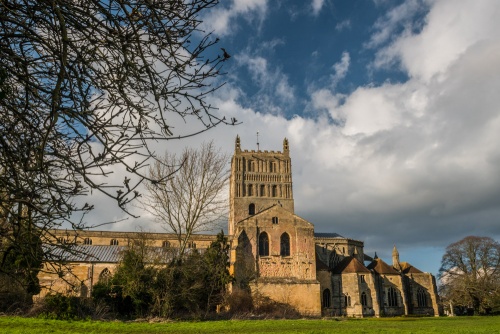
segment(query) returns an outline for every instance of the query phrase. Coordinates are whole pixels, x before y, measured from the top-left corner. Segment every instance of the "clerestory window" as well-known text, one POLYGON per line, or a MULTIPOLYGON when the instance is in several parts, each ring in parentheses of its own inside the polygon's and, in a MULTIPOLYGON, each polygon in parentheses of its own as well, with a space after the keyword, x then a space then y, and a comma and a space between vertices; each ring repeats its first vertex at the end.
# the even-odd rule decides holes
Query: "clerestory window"
POLYGON ((262 232, 259 236, 259 256, 269 256, 269 238, 266 232, 262 232))

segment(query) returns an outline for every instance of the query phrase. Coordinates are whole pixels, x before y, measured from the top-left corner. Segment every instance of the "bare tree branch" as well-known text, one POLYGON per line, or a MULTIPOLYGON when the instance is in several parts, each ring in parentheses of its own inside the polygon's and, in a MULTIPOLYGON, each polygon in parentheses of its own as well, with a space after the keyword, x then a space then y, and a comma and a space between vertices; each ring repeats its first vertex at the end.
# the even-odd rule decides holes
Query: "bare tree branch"
POLYGON ((2 224, 0 238, 14 243, 16 227, 27 222, 32 230, 39 233, 44 243, 51 238, 47 231, 67 223, 75 230, 90 227, 74 216, 75 212, 84 215, 94 208, 97 203, 76 204, 75 198, 99 191, 114 199, 126 213, 128 204, 139 196, 138 185, 145 180, 158 182, 147 175, 147 169, 155 154, 150 145, 151 141, 180 139, 208 130, 225 121, 214 114, 215 108, 206 102, 205 98, 223 84, 218 79, 225 59, 218 47, 212 57, 207 57, 207 51, 219 41, 210 34, 200 30, 200 13, 216 5, 219 0, 172 0, 160 1, 138 0, 6 0, 0 2, 0 206, 2 224), (113 181, 108 177, 117 169, 123 169, 127 175, 124 180, 113 181), (186 122, 190 125, 182 129, 173 128, 176 124, 186 122))
POLYGON ((152 214, 165 230, 176 234, 179 242, 179 255, 183 255, 192 234, 214 230, 227 213, 228 204, 227 199, 222 193, 227 184, 229 173, 227 164, 229 160, 228 155, 222 153, 214 147, 213 142, 203 143, 198 150, 186 148, 180 157, 173 154, 166 153, 162 160, 152 165, 149 172, 152 179, 167 179, 165 183, 147 183, 146 186, 149 192, 141 201, 145 210, 152 214))

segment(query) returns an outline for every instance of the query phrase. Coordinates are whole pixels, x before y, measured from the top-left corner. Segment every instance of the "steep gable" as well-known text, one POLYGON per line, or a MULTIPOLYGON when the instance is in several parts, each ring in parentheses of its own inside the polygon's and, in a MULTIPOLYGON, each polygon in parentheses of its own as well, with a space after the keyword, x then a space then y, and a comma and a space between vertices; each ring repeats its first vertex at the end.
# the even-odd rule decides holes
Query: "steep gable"
POLYGON ((361 262, 354 257, 349 256, 345 258, 341 261, 333 268, 332 273, 334 274, 357 273, 367 273, 369 274, 370 272, 361 262))
POLYGON ((402 273, 407 274, 418 274, 423 273, 422 271, 413 266, 407 262, 403 262, 399 265, 401 265, 401 269, 402 273))
POLYGON ((379 258, 377 258, 368 265, 367 268, 374 271, 378 274, 386 274, 399 275, 399 274, 393 267, 389 265, 379 258))
POLYGON ((295 226, 299 227, 303 227, 312 228, 314 227, 312 223, 287 210, 278 204, 275 204, 270 207, 264 209, 238 222, 237 224, 244 223, 251 221, 260 220, 269 220, 269 217, 278 217, 278 225, 280 220, 285 220, 291 222, 293 222, 295 226))

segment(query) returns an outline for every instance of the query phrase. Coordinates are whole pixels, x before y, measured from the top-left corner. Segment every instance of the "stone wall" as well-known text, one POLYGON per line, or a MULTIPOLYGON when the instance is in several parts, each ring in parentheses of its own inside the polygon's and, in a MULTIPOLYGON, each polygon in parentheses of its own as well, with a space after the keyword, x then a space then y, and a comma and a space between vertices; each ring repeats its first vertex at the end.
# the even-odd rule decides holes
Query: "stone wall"
POLYGON ((260 295, 268 297, 272 300, 290 305, 300 313, 300 314, 310 316, 320 316, 321 314, 320 296, 319 283, 316 281, 273 281, 260 279, 249 284, 253 296, 260 295))
POLYGON ((439 316, 438 300, 437 289, 435 279, 430 273, 414 273, 405 276, 405 281, 407 288, 407 293, 409 297, 409 311, 411 314, 439 316), (422 295, 425 296, 422 300, 422 295))
POLYGON ((109 275, 103 273, 108 272, 110 276, 113 274, 117 265, 116 263, 71 263, 67 265, 56 265, 49 263, 45 263, 38 276, 42 289, 40 293, 37 297, 43 297, 50 293, 61 293, 66 295, 70 295, 84 297, 90 297, 93 285, 98 283, 100 279, 104 278, 109 275))

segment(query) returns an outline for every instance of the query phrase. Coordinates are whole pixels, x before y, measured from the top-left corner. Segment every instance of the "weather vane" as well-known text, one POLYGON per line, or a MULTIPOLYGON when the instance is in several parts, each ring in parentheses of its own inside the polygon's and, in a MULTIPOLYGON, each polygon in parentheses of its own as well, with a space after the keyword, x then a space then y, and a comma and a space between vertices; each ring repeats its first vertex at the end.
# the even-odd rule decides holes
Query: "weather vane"
POLYGON ((259 131, 257 131, 257 151, 261 150, 259 148, 259 131))

